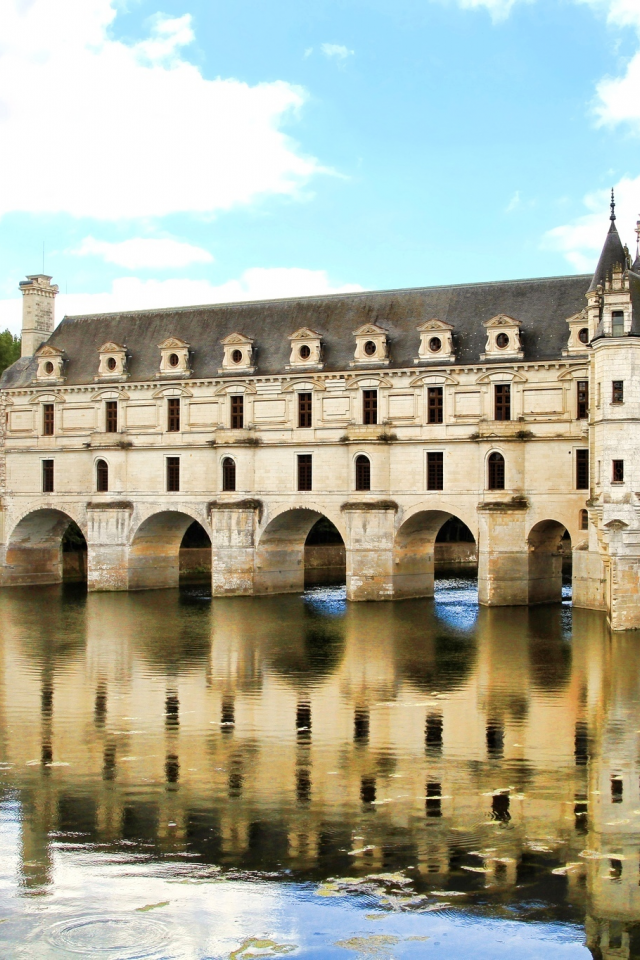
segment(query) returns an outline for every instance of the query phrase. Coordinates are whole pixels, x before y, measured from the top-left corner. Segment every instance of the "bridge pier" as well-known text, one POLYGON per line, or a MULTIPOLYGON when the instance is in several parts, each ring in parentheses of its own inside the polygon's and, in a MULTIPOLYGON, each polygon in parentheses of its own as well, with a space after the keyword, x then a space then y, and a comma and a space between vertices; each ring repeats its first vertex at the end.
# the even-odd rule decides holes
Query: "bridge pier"
POLYGON ((253 499, 234 502, 214 502, 209 505, 212 531, 212 596, 238 595, 254 595, 255 579, 256 532, 261 512, 261 504, 253 499))
POLYGON ((490 606, 527 605, 529 601, 529 555, 526 536, 526 525, 527 501, 514 500, 505 502, 485 502, 478 505, 479 531, 478 558, 478 587, 480 604, 490 606))
POLYGON ((127 590, 129 586, 129 535, 133 503, 126 501, 90 502, 87 507, 87 585, 89 591, 118 591, 127 590))
POLYGON ((395 514, 398 508, 394 501, 378 501, 373 503, 359 502, 345 503, 342 508, 346 523, 346 573, 347 599, 354 601, 375 600, 392 600, 395 595, 394 566, 395 514))

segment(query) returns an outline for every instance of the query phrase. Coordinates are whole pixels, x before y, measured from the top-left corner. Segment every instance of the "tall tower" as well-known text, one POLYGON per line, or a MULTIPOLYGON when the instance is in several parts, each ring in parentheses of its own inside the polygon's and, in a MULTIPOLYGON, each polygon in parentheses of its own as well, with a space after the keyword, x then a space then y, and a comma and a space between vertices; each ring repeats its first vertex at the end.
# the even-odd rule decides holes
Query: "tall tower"
POLYGON ((636 491, 640 490, 640 276, 631 265, 628 250, 623 247, 615 223, 615 205, 612 191, 610 227, 594 277, 587 295, 589 327, 592 332, 590 442, 592 462, 590 512, 592 527, 590 550, 597 550, 602 561, 603 606, 607 610, 612 629, 619 630, 640 628, 640 500, 636 491))
POLYGON ((29 276, 19 284, 23 297, 22 340, 21 356, 32 356, 40 345, 49 338, 54 329, 55 323, 55 297, 58 292, 58 286, 51 284, 51 277, 43 274, 29 276))

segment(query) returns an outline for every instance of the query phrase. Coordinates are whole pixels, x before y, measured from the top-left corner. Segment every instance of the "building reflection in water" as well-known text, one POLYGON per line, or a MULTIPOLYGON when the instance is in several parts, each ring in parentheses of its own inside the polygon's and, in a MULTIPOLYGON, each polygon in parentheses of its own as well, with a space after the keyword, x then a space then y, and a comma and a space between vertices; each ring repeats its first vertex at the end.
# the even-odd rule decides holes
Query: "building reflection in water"
POLYGON ((576 920, 583 924, 594 957, 634 957, 640 944, 638 710, 640 695, 640 643, 635 635, 610 635, 602 616, 575 609, 570 633, 567 607, 494 609, 447 606, 445 615, 430 601, 336 607, 295 597, 217 600, 211 604, 175 593, 73 596, 56 588, 2 593, 0 740, 3 790, 21 803, 21 877, 24 891, 37 894, 55 884, 51 841, 138 847, 159 857, 181 853, 226 868, 289 872, 291 878, 315 880, 413 868, 416 889, 455 889, 497 911, 532 918, 576 920))

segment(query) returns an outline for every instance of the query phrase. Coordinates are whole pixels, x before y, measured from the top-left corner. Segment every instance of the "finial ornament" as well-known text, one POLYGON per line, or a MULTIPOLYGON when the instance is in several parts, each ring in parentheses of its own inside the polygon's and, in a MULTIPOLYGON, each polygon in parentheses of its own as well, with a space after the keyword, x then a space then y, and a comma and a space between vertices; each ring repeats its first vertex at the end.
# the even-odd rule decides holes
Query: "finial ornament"
POLYGON ((637 219, 636 227, 635 231, 637 236, 636 257, 637 259, 640 258, 640 215, 638 221, 637 219))
POLYGON ((612 222, 616 220, 615 211, 615 206, 614 187, 611 190, 611 200, 610 204, 611 212, 610 219, 612 222))

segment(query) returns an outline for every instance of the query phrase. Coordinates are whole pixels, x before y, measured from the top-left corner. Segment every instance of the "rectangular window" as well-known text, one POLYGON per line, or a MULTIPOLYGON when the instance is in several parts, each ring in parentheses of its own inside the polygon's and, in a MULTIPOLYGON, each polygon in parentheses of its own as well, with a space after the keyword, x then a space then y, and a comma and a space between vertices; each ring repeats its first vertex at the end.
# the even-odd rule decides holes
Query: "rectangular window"
POLYGON ((427 457, 427 490, 443 490, 443 452, 428 452, 427 457))
POLYGON ((312 490, 312 455, 307 454, 297 456, 298 486, 298 491, 308 491, 312 490))
POLYGON ((167 492, 178 492, 180 489, 180 457, 166 457, 167 481, 167 492))
POLYGON ((54 492, 54 462, 52 459, 42 460, 42 486, 43 492, 48 493, 54 492))
POLYGON ((443 423, 443 387, 428 387, 428 423, 443 423))
POLYGON ((624 311, 612 311, 612 336, 617 337, 624 335, 624 311))
MULTIPOLYGON (((106 418, 106 432, 113 433, 118 433, 118 405, 117 401, 106 401, 106 408, 105 412, 106 418)), ((179 430, 179 399, 178 402, 178 428, 179 430)))
POLYGON ((375 425, 378 421, 377 410, 378 395, 377 390, 363 390, 363 424, 375 425))
POLYGON ((624 381, 612 381, 612 398, 611 402, 614 404, 619 404, 623 403, 624 397, 624 381))
POLYGON ((167 428, 169 432, 180 432, 180 398, 168 398, 168 424, 167 428))
POLYGON ((54 435, 54 404, 43 404, 43 434, 46 436, 50 436, 54 435))
POLYGON ((312 425, 312 393, 298 393, 298 413, 299 427, 304 428, 310 428, 312 425))
POLYGON ((589 394, 589 383, 585 380, 577 381, 577 419, 588 419, 589 394))
POLYGON ((578 449, 576 452, 576 488, 582 490, 588 490, 590 485, 589 482, 589 453, 588 449, 578 449))
POLYGON ((502 421, 507 421, 511 419, 510 398, 510 384, 497 384, 495 387, 495 420, 502 421))
POLYGON ((612 460, 612 482, 616 483, 620 483, 624 482, 624 460, 612 460))
POLYGON ((242 429, 244 426, 244 399, 243 395, 235 395, 231 397, 231 429, 242 429))

